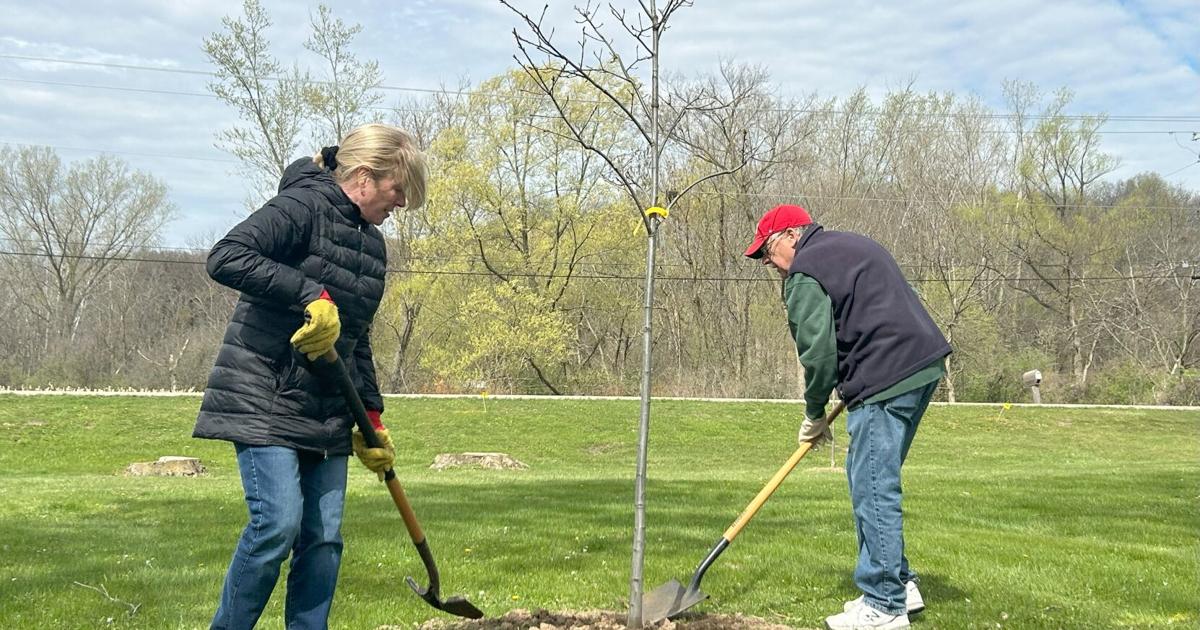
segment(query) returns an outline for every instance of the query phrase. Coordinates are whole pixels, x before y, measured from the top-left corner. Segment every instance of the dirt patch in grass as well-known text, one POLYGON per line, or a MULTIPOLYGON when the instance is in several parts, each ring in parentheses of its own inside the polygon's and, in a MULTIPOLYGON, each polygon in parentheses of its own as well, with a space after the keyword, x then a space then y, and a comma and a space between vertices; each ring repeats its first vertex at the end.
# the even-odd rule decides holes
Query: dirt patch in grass
MULTIPOLYGON (((562 629, 585 630, 622 630, 626 628, 627 614, 622 612, 604 611, 553 611, 516 609, 501 617, 475 620, 431 620, 421 625, 419 630, 558 630, 562 629)), ((666 620, 644 627, 656 630, 796 630, 791 626, 783 625, 752 616, 707 614, 686 614, 675 620, 666 620)), ((381 626, 375 630, 402 630, 401 626, 381 626)))
MULTIPOLYGON (((46 420, 37 418, 30 418, 21 421, 0 423, 0 428, 8 429, 9 428, 19 428, 39 429, 50 426, 50 422, 46 420)), ((85 428, 91 428, 92 422, 85 422, 81 424, 85 428)))
POLYGON ((619 445, 614 443, 598 443, 587 446, 585 450, 589 455, 596 456, 602 455, 613 451, 618 448, 619 445))

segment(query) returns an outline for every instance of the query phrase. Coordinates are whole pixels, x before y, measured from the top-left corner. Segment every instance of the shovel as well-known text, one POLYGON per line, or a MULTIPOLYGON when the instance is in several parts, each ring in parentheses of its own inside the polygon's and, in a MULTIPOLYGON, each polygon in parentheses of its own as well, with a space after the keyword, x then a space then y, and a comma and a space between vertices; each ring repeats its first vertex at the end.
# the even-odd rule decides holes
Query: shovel
MULTIPOLYGON (((707 599, 708 595, 699 590, 700 583, 707 570, 755 515, 762 506, 812 447, 812 442, 803 442, 750 503, 736 520, 725 532, 696 570, 686 588, 678 580, 672 580, 660 586, 643 598, 643 623, 647 625, 675 616, 707 599)), ((845 407, 844 402, 839 402, 826 418, 831 423, 845 407)))
MULTIPOLYGON (((417 549, 429 576, 429 587, 421 588, 412 577, 406 577, 407 583, 415 593, 436 609, 461 617, 472 619, 482 618, 485 614, 461 596, 452 596, 442 601, 439 594, 439 573, 424 534, 409 503, 402 486, 396 477, 393 469, 389 468, 385 473, 385 482, 395 504, 401 515, 411 539, 417 549)), ((379 448, 381 444, 369 420, 364 407, 345 366, 335 351, 331 349, 319 359, 330 366, 357 425, 367 445, 372 448, 379 448)))

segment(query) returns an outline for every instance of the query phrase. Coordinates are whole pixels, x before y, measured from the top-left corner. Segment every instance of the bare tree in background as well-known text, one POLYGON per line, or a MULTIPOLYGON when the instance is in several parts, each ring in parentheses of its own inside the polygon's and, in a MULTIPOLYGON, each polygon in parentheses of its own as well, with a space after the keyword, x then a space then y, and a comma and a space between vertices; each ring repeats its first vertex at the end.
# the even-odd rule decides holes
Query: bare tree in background
MULTIPOLYGON (((215 68, 216 79, 207 86, 212 93, 235 110, 243 123, 217 133, 217 146, 233 154, 249 167, 254 188, 262 197, 273 191, 287 165, 301 155, 314 153, 316 147, 300 147, 307 130, 323 144, 335 143, 347 130, 370 119, 370 109, 381 99, 376 89, 382 80, 377 61, 358 59, 350 50, 353 39, 362 29, 358 24, 348 25, 333 16, 329 8, 322 5, 311 21, 312 32, 304 46, 320 56, 327 68, 328 81, 313 81, 309 72, 295 65, 288 70, 272 55, 267 32, 273 22, 259 0, 244 0, 242 16, 222 18, 223 30, 212 34, 203 40, 203 49, 215 68)), ((261 199, 254 199, 251 205, 256 206, 261 199)))
POLYGON ((1119 160, 1099 148, 1103 116, 1068 116, 1063 112, 1070 101, 1070 93, 1061 89, 1044 109, 1032 133, 1023 139, 1023 153, 1017 156, 1023 194, 1002 210, 1010 219, 1008 246, 1012 258, 1023 264, 1015 271, 1032 275, 1032 280, 1022 280, 1008 269, 1011 287, 1034 300, 1057 318, 1060 329, 1058 354, 1063 365, 1070 367, 1077 386, 1085 386, 1098 341, 1098 313, 1087 308, 1092 290, 1098 288, 1088 279, 1097 264, 1106 264, 1119 248, 1120 233, 1113 229, 1119 218, 1106 208, 1093 207, 1092 185, 1119 165, 1119 160))
POLYGON ((312 32, 304 47, 322 57, 325 67, 322 73, 322 81, 304 84, 303 91, 306 100, 316 113, 320 123, 317 135, 318 142, 329 144, 335 142, 351 130, 373 118, 372 108, 383 100, 377 89, 383 78, 376 60, 360 61, 350 49, 353 40, 362 30, 361 24, 347 25, 339 18, 333 17, 331 8, 319 4, 317 15, 310 20, 312 32))
POLYGON ((1148 374, 1165 372, 1171 381, 1200 363, 1200 284, 1193 279, 1200 272, 1200 195, 1170 184, 1157 174, 1141 174, 1116 186, 1107 200, 1119 206, 1123 232, 1129 235, 1111 272, 1126 278, 1110 292, 1093 296, 1104 315, 1099 324, 1111 336, 1112 344, 1148 374))
POLYGON ((800 150, 813 131, 813 96, 796 102, 774 96, 765 69, 725 62, 717 76, 672 85, 669 103, 718 102, 725 106, 693 111, 679 122, 681 149, 668 156, 669 188, 682 187, 696 172, 707 172, 751 155, 749 163, 735 174, 706 182, 688 199, 673 206, 671 236, 664 249, 680 270, 671 275, 686 275, 695 281, 667 283, 663 288, 667 354, 674 356, 675 390, 690 395, 743 395, 734 389, 754 380, 754 395, 777 395, 794 390, 797 364, 794 351, 780 352, 776 349, 788 347, 787 340, 752 333, 765 314, 777 323, 778 277, 741 256, 751 229, 763 211, 778 202, 791 201, 783 191, 792 187, 786 165, 801 160, 800 150))
POLYGON ((222 19, 223 31, 214 33, 203 40, 203 50, 215 67, 216 81, 208 83, 208 89, 221 100, 235 109, 243 123, 217 133, 217 146, 235 155, 252 170, 254 188, 264 194, 274 189, 287 164, 294 158, 309 110, 305 107, 304 87, 309 77, 294 67, 285 77, 283 65, 271 54, 267 31, 273 22, 258 0, 244 0, 242 18, 226 17, 222 19))
POLYGON ((1108 118, 1104 115, 1070 117, 1063 112, 1071 99, 1071 93, 1065 89, 1059 91, 1043 112, 1032 136, 1027 138, 1019 168, 1026 188, 1041 195, 1057 208, 1060 216, 1064 218, 1080 210, 1088 203, 1091 187, 1102 177, 1116 169, 1121 162, 1118 158, 1100 149, 1101 137, 1099 131, 1108 118))
MULTIPOLYGON (((897 220, 884 225, 892 228, 877 231, 907 267, 910 280, 924 280, 916 285, 930 313, 954 349, 962 345, 963 333, 976 327, 986 299, 997 284, 995 274, 987 270, 982 261, 995 257, 998 248, 970 224, 996 195, 1005 148, 1002 133, 998 133, 989 111, 975 99, 960 101, 951 93, 917 93, 910 87, 889 97, 882 113, 885 138, 876 140, 882 167, 876 178, 888 183, 879 187, 879 194, 891 198, 897 220)), ((945 357, 947 373, 944 383, 947 399, 953 403, 957 399, 956 382, 961 369, 956 362, 965 355, 958 353, 945 357)))
POLYGON ((56 351, 73 340, 86 305, 117 265, 137 250, 156 242, 162 229, 176 209, 167 201, 165 184, 147 174, 131 170, 124 162, 104 156, 65 166, 49 148, 4 148, 5 154, 11 156, 0 168, 0 234, 8 243, 4 250, 13 253, 0 256, 0 266, 7 277, 21 284, 21 290, 13 292, 13 298, 43 326, 42 349, 56 351))

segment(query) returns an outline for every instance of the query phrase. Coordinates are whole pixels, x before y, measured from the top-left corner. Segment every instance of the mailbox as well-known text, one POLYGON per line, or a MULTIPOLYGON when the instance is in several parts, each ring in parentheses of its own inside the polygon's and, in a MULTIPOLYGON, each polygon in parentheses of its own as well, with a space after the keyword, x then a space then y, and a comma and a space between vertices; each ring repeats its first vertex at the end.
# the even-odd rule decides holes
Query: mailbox
POLYGON ((1039 386, 1042 380, 1042 373, 1035 369, 1026 372, 1022 374, 1022 380, 1024 385, 1030 388, 1033 404, 1040 404, 1041 402, 1039 386))

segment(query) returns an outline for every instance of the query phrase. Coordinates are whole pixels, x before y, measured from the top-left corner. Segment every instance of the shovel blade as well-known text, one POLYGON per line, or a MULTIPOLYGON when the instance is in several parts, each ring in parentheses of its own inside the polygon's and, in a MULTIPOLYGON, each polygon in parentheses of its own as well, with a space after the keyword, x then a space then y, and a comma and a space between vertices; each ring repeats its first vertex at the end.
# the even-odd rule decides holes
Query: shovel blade
POLYGON ((643 597, 643 624, 651 624, 677 615, 707 599, 708 595, 699 590, 690 590, 686 588, 677 580, 671 580, 657 588, 643 597))
POLYGON ((436 607, 445 612, 456 616, 471 619, 479 619, 484 617, 484 613, 479 609, 461 596, 452 596, 441 602, 436 607))
POLYGON ((471 619, 479 619, 484 617, 484 613, 479 609, 461 596, 452 596, 443 601, 438 594, 430 589, 420 587, 413 578, 407 576, 406 580, 411 589, 434 608, 456 616, 471 619))

